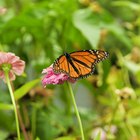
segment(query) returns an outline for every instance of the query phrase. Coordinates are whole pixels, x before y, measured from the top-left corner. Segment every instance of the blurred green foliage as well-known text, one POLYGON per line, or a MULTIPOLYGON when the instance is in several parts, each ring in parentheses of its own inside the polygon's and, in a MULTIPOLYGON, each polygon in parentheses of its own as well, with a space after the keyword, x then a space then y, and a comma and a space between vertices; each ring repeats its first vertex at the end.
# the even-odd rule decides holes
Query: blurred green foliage
MULTIPOLYGON (((94 139, 109 140, 140 140, 140 51, 140 5, 137 0, 118 1, 102 0, 95 1, 85 0, 35 0, 6 0, 0 2, 0 47, 1 51, 13 52, 27 63, 24 76, 16 78, 12 85, 15 90, 15 97, 19 105, 19 112, 21 119, 20 123, 24 126, 21 128, 23 140, 77 140, 80 134, 78 125, 66 85, 49 85, 44 89, 41 84, 41 80, 37 79, 41 77, 41 70, 51 65, 56 58, 66 51, 71 52, 84 49, 103 49, 109 52, 109 58, 96 66, 95 74, 86 79, 79 80, 73 87, 80 114, 82 119, 86 140, 94 139), (24 127, 28 139, 23 132, 24 127)), ((14 139, 16 132, 13 110, 9 94, 5 84, 1 79, 0 84, 0 140, 9 140, 14 139)))

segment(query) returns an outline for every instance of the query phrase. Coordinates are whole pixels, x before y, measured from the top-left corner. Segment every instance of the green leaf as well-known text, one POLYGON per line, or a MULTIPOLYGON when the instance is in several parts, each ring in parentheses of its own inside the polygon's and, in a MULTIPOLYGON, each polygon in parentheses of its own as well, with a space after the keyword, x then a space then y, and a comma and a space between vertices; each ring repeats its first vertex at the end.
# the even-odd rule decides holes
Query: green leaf
POLYGON ((40 79, 36 79, 36 80, 31 81, 27 83, 18 89, 14 92, 15 99, 18 100, 27 94, 28 92, 29 91, 37 84, 39 83, 40 79))
POLYGON ((125 63, 125 65, 127 68, 128 69, 134 73, 136 73, 140 71, 140 65, 135 63, 131 61, 126 60, 125 63))
POLYGON ((108 30, 111 33, 118 39, 123 43, 129 48, 131 48, 131 43, 129 39, 125 34, 124 30, 119 23, 117 23, 109 12, 105 10, 102 11, 104 12, 98 13, 94 12, 90 9, 83 9, 85 10, 80 10, 76 11, 73 17, 73 22, 75 26, 78 30, 80 30, 83 35, 91 45, 94 48, 92 49, 96 49, 99 43, 100 39, 101 31, 104 29, 108 30))
POLYGON ((131 9, 136 11, 140 11, 140 5, 136 3, 128 1, 114 1, 116 2, 112 2, 113 7, 114 6, 118 6, 127 7, 131 9))
POLYGON ((99 27, 95 24, 93 23, 97 20, 91 20, 93 19, 91 15, 91 11, 88 9, 84 10, 80 10, 76 12, 75 13, 73 18, 73 22, 76 28, 80 30, 83 35, 89 42, 93 48, 96 48, 98 44, 100 37, 100 32, 101 32, 99 27))
POLYGON ((12 104, 8 104, 0 103, 0 110, 13 110, 13 105, 12 104))

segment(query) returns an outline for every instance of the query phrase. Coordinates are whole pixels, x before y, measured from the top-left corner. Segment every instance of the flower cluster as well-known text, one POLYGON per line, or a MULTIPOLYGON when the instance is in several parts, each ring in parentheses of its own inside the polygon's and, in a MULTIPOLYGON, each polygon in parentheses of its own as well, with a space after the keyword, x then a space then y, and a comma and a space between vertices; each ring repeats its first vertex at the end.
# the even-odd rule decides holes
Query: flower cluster
POLYGON ((72 83, 76 82, 76 80, 69 77, 67 74, 63 73, 56 73, 53 71, 53 67, 51 64, 51 66, 43 70, 42 73, 45 74, 42 80, 42 83, 44 87, 48 84, 55 84, 53 85, 58 84, 62 84, 66 81, 68 81, 72 83))
POLYGON ((10 80, 13 81, 11 80, 15 80, 15 73, 16 75, 20 75, 23 73, 25 66, 25 62, 23 60, 19 60, 21 59, 17 56, 14 56, 16 55, 12 53, 0 52, 0 78, 2 78, 5 82, 5 75, 4 73, 7 68, 8 71, 10 80))

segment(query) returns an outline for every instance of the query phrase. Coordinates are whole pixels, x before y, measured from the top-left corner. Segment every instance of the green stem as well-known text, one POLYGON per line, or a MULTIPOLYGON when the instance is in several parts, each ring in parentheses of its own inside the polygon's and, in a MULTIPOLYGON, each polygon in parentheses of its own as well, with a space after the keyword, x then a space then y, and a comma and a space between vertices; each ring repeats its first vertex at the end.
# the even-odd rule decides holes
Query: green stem
POLYGON ((72 89, 69 83, 67 81, 67 83, 70 93, 73 103, 75 111, 78 121, 81 133, 82 140, 86 140, 84 138, 84 136, 83 128, 80 116, 78 110, 74 96, 72 89))
POLYGON ((5 75, 7 84, 10 94, 12 101, 12 102, 14 109, 15 116, 16 124, 17 132, 18 140, 22 140, 20 138, 20 132, 18 119, 17 110, 15 101, 14 96, 11 85, 9 78, 9 74, 6 70, 5 72, 5 75))
MULTIPOLYGON (((71 108, 72 110, 71 105, 71 101, 69 99, 69 94, 65 94, 63 97, 63 99, 65 102, 65 109, 66 115, 70 116, 72 113, 71 108)), ((64 91, 67 91, 67 87, 68 89, 67 85, 68 84, 63 84, 64 91)))

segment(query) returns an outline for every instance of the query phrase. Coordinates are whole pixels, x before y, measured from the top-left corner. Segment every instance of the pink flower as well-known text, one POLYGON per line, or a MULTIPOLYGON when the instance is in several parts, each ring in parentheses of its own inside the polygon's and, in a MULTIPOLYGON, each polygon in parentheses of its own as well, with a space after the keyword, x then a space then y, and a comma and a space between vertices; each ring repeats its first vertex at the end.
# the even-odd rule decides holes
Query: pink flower
POLYGON ((72 83, 76 82, 76 80, 69 77, 67 74, 63 73, 57 73, 57 74, 53 71, 53 67, 51 64, 51 66, 43 70, 42 73, 45 74, 45 75, 42 80, 42 83, 44 87, 48 84, 55 84, 53 85, 58 84, 62 84, 66 81, 68 81, 72 83))
POLYGON ((9 71, 9 77, 11 81, 14 80, 15 80, 15 74, 17 75, 21 75, 23 73, 25 66, 25 62, 21 60, 20 59, 18 56, 14 56, 16 55, 12 53, 0 52, 0 78, 1 78, 5 81, 4 69, 7 68, 9 71))

